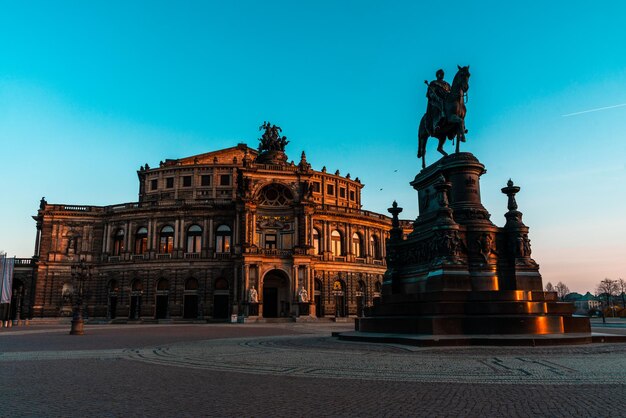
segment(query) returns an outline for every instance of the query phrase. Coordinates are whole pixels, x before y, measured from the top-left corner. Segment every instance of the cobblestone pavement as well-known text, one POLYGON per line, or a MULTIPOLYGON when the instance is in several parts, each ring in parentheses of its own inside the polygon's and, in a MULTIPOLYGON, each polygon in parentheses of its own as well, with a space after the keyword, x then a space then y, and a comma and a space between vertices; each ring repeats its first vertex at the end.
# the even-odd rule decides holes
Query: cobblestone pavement
POLYGON ((337 341, 329 332, 350 329, 348 324, 221 324, 209 325, 91 326, 83 337, 66 335, 67 329, 52 327, 0 333, 0 379, 4 384, 0 394, 0 416, 399 416, 626 416, 626 344, 523 348, 506 347, 426 348, 337 341))

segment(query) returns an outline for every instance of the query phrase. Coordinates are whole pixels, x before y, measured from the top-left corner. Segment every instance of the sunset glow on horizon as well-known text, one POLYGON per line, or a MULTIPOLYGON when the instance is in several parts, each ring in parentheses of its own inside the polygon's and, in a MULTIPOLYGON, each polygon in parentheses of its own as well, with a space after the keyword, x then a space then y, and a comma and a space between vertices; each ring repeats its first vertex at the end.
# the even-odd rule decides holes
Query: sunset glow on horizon
MULTIPOLYGON (((260 125, 267 119, 280 126, 290 142, 285 152, 297 163, 303 150, 313 167, 361 178, 363 209, 384 214, 395 199, 403 209, 402 219, 415 219, 418 210, 415 190, 408 184, 422 168, 416 156, 418 123, 426 108, 426 80, 432 80, 440 67, 450 83, 459 65, 471 65, 466 122, 469 132, 461 150, 473 153, 487 169, 480 185, 482 200, 496 226, 504 225, 508 198, 500 192, 510 177, 522 189, 516 197, 544 283, 564 282, 573 292, 593 292, 602 278, 626 278, 626 194, 622 189, 626 174, 626 55, 619 52, 626 43, 622 20, 626 7, 622 2, 595 8, 585 3, 504 5, 498 2, 427 4, 419 2, 253 2, 87 2, 64 1, 4 5, 0 20, 1 57, 0 66, 0 163, 6 191, 0 210, 0 249, 10 256, 29 257, 33 254, 36 230, 33 219, 43 195, 51 203, 104 206, 137 201, 137 169, 144 164, 157 167, 161 160, 187 157, 244 143, 256 149, 260 125)), ((427 164, 440 159, 432 137, 427 143, 427 164)), ((443 148, 453 153, 450 140, 443 148)))

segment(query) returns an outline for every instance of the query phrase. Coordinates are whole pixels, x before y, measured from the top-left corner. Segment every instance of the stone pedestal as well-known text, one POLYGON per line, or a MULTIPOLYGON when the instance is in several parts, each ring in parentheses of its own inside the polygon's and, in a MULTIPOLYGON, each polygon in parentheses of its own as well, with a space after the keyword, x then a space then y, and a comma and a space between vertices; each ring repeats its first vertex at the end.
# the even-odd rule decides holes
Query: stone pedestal
POLYGON ((381 301, 365 312, 365 316, 356 320, 356 330, 362 333, 410 334, 440 336, 454 336, 500 335, 504 339, 523 341, 537 335, 590 335, 590 324, 587 318, 573 317, 574 305, 557 301, 555 292, 544 292, 538 265, 531 257, 528 229, 522 222, 522 213, 517 211, 515 195, 520 189, 510 181, 502 190, 509 198, 506 226, 498 227, 491 222, 489 213, 482 204, 480 196, 480 178, 487 170, 471 153, 457 153, 443 158, 420 172, 411 183, 418 193, 419 215, 414 224, 413 232, 405 239, 399 226, 397 204, 389 210, 394 217, 387 247, 388 258, 381 301))

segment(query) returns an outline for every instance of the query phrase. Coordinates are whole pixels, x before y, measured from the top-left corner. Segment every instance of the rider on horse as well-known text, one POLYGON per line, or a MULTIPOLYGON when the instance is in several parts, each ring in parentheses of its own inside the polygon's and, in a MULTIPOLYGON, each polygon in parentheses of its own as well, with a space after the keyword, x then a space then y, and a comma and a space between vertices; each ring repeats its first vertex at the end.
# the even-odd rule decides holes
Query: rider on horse
POLYGON ((451 87, 444 79, 444 71, 440 68, 436 73, 436 79, 429 83, 425 81, 428 87, 426 96, 428 99, 427 115, 429 120, 428 127, 432 135, 440 128, 440 121, 446 117, 445 113, 444 100, 446 95, 450 93, 451 87))

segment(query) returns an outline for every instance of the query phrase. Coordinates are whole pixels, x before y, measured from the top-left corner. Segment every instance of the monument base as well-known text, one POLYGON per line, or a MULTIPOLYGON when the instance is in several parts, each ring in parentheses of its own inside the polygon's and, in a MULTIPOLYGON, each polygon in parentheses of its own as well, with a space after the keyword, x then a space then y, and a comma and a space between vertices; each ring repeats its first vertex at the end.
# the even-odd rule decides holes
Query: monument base
POLYGON ((355 331, 351 332, 333 333, 333 336, 345 341, 351 341, 396 344, 427 347, 445 346, 548 346, 599 343, 626 343, 626 335, 617 335, 594 333, 548 334, 537 335, 527 334, 516 334, 500 335, 494 334, 460 335, 421 335, 367 332, 355 331))
POLYGON ((556 292, 544 292, 538 264, 532 259, 528 230, 517 207, 514 195, 521 189, 510 180, 502 191, 508 198, 505 227, 498 227, 490 221, 491 216, 481 202, 480 178, 487 170, 471 153, 457 153, 445 157, 420 172, 410 184, 418 191, 419 214, 408 236, 400 227, 398 215, 402 210, 396 203, 388 211, 393 214, 392 227, 387 244, 387 266, 382 291, 382 299, 355 321, 355 332, 341 334, 338 338, 365 341, 396 342, 417 345, 535 345, 589 343, 593 341, 589 318, 573 316, 574 304, 558 301, 556 292))

